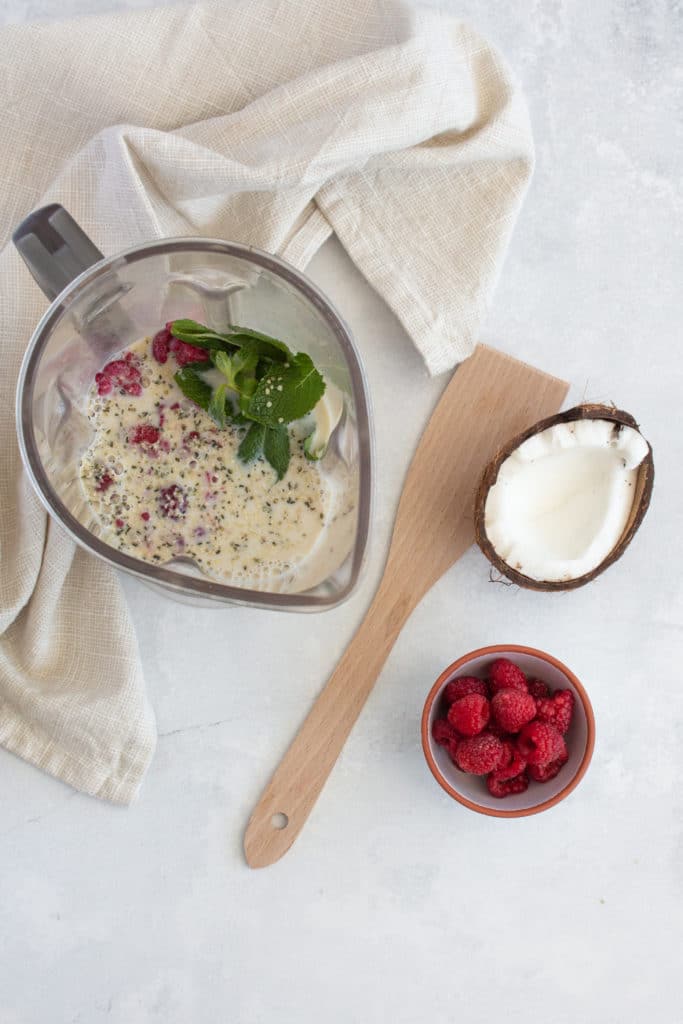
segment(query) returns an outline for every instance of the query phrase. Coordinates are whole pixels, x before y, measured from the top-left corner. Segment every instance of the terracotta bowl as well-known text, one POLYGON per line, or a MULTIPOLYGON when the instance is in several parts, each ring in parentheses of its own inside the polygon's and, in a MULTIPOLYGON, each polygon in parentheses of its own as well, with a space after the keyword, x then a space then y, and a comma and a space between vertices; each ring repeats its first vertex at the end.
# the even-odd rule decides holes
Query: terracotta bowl
POLYGON ((442 672, 427 696, 422 717, 422 745, 429 768, 439 785, 453 798, 470 809, 486 815, 509 818, 534 814, 551 808, 571 793, 583 778, 592 757, 595 735, 594 715, 588 695, 578 678, 562 663, 547 653, 528 647, 512 645, 498 645, 478 649, 461 657, 442 672), (471 675, 485 678, 491 661, 500 657, 509 658, 529 676, 539 678, 548 683, 551 690, 571 688, 576 698, 572 723, 566 738, 570 758, 555 779, 543 784, 531 781, 527 792, 499 799, 491 796, 487 790, 484 777, 464 773, 455 766, 445 748, 436 744, 432 738, 432 726, 435 719, 443 714, 442 694, 447 682, 459 677, 471 675))

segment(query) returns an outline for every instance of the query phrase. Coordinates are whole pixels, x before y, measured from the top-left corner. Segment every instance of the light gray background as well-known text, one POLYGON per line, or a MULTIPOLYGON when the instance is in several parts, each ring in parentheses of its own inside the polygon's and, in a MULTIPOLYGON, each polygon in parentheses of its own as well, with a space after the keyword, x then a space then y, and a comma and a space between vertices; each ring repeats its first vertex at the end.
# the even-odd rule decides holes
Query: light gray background
MULTIPOLYGON (((241 859, 242 830, 258 794, 351 635, 334 612, 313 619, 239 610, 197 611, 155 599, 139 584, 126 580, 159 729, 159 749, 138 803, 127 812, 87 799, 0 751, 0 1024, 147 1024, 261 1024, 320 1021, 326 1024, 491 1024, 680 1024, 683 768, 681 513, 681 212, 681 8, 677 0, 542 0, 517 3, 465 0, 451 6, 499 44, 525 83, 537 141, 538 167, 483 338, 573 382, 572 399, 612 400, 636 414, 654 446, 657 476, 653 507, 624 561, 583 591, 550 597, 489 584, 485 560, 475 549, 433 589, 410 620, 308 826, 289 856, 270 870, 250 873, 241 859), (524 642, 552 651, 579 673, 594 700, 598 730, 595 760, 583 784, 564 804, 542 816, 510 822, 482 818, 454 804, 436 787, 423 762, 417 729, 424 696, 441 668, 465 651, 490 642, 524 642), (297 683, 282 679, 283 659, 296 659, 297 683)), ((372 558, 364 587, 352 603, 359 622, 381 570, 397 498, 409 456, 446 379, 429 380, 400 327, 332 240, 315 259, 310 270, 350 320, 366 363, 376 418, 378 480, 372 558)), ((148 5, 144 0, 3 0, 0 22, 148 5)))

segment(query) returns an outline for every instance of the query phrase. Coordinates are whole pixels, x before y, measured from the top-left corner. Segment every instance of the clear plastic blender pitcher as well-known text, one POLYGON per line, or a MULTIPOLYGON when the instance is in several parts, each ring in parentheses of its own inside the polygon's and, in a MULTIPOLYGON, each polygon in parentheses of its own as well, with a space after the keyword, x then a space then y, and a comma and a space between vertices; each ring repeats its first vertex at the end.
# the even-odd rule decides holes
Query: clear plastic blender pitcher
POLYGON ((277 257, 241 244, 202 238, 182 238, 154 241, 106 259, 61 206, 51 205, 31 214, 14 233, 14 242, 39 285, 52 302, 30 340, 20 374, 17 393, 17 429, 23 460, 33 485, 49 513, 85 549, 113 565, 179 597, 229 604, 236 603, 281 610, 321 610, 335 606, 351 595, 360 575, 368 536, 373 482, 368 398, 363 371, 350 332, 330 302, 307 277, 277 257), (93 435, 84 408, 96 372, 122 349, 176 318, 192 318, 220 331, 235 322, 285 339, 297 350, 308 352, 324 376, 342 391, 345 411, 331 443, 352 474, 357 492, 355 538, 349 556, 335 572, 311 590, 294 594, 250 590, 209 579, 188 559, 176 559, 164 565, 149 564, 111 547, 87 505, 79 478, 79 462, 93 435))

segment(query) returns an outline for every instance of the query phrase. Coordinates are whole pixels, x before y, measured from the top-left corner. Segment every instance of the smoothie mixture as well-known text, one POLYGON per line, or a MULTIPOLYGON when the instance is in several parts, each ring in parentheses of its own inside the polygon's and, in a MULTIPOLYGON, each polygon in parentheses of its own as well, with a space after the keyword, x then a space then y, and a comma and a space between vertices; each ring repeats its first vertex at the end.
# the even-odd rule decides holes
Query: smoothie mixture
POLYGON ((355 533, 356 482, 353 474, 335 452, 329 450, 320 461, 310 461, 303 448, 315 425, 315 412, 288 425, 290 457, 282 480, 262 454, 246 463, 237 456, 249 425, 228 422, 220 428, 208 412, 184 395, 174 378, 179 362, 170 358, 161 363, 154 355, 151 338, 140 340, 98 374, 86 407, 95 436, 81 460, 80 477, 88 503, 108 542, 131 556, 161 565, 181 557, 192 560, 207 576, 232 585, 276 592, 297 592, 318 584, 340 566, 351 549, 355 533))

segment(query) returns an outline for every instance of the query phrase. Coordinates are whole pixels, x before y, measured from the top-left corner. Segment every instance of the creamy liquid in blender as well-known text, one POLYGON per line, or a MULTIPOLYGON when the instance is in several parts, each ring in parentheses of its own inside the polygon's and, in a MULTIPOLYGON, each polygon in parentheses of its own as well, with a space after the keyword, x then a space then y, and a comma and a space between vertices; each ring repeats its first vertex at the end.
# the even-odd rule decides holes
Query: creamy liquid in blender
POLYGON ((80 463, 80 477, 88 502, 109 543, 135 558, 161 565, 180 557, 190 558, 208 577, 233 585, 275 592, 298 592, 316 585, 338 569, 352 548, 356 523, 356 480, 345 464, 331 449, 319 463, 306 459, 302 442, 312 428, 310 419, 289 424, 291 461, 282 481, 262 456, 245 466, 236 455, 247 428, 232 425, 220 430, 208 414, 183 395, 172 376, 177 368, 172 360, 160 365, 153 357, 149 338, 136 342, 120 358, 137 372, 139 395, 117 385, 102 396, 95 385, 88 399, 87 414, 95 434, 80 463))

